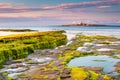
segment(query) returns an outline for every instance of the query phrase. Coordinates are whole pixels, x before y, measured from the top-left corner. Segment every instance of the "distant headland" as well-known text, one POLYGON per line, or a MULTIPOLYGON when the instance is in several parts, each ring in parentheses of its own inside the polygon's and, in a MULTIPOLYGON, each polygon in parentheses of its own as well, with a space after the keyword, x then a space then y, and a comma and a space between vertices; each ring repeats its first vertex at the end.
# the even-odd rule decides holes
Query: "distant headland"
POLYGON ((11 32, 30 32, 37 31, 37 30, 25 29, 0 29, 0 31, 11 32))
POLYGON ((67 24, 61 25, 64 26, 107 26, 109 25, 99 24, 92 24, 80 22, 80 23, 67 24))

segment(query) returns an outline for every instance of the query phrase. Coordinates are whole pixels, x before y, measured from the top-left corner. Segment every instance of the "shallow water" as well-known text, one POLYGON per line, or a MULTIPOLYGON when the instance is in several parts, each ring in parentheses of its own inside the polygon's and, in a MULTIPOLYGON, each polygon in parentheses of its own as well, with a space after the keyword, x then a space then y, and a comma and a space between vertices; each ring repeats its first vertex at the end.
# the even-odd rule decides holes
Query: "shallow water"
MULTIPOLYGON (((30 29, 42 31, 58 30, 63 30, 67 31, 68 38, 69 40, 74 37, 77 33, 81 33, 89 35, 102 35, 111 36, 120 37, 120 34, 119 36, 120 32, 120 26, 105 26, 107 27, 99 26, 100 27, 96 26, 89 27, 81 26, 83 27, 75 26, 71 27, 67 26, 62 27, 64 26, 59 26, 55 25, 57 26, 0 26, 0 29, 30 29)), ((0 35, 2 35, 6 34, 7 36, 7 33, 0 32, 0 35)))
POLYGON ((85 66, 98 67, 103 67, 103 72, 110 73, 108 72, 113 72, 115 68, 114 66, 118 61, 119 63, 120 59, 116 59, 109 56, 103 55, 100 55, 96 56, 88 56, 76 58, 72 59, 68 64, 68 66, 75 66, 76 67, 81 66, 85 66))

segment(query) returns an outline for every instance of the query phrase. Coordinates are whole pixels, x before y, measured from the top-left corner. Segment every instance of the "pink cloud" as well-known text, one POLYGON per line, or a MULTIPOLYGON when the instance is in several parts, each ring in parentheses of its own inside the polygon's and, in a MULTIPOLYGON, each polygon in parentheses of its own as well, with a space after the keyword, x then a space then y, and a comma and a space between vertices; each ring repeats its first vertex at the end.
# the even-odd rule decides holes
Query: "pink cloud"
POLYGON ((99 1, 85 2, 74 3, 62 4, 54 6, 50 6, 40 7, 32 8, 34 7, 19 7, 21 6, 17 7, 13 7, 11 4, 5 3, 0 3, 0 13, 17 13, 30 12, 39 11, 54 10, 60 10, 73 9, 80 8, 78 9, 82 8, 93 7, 99 6, 100 7, 101 6, 103 8, 114 5, 120 5, 120 1, 116 0, 106 0, 102 1, 99 1))
POLYGON ((120 20, 118 20, 115 22, 120 24, 120 20))
POLYGON ((12 8, 13 6, 9 3, 0 3, 0 8, 12 8))
MULTIPOLYGON (((92 10, 80 9, 78 10, 72 10, 72 12, 81 13, 120 13, 120 10, 100 10, 96 9, 92 10)), ((70 11, 71 13, 71 10, 70 11)))
POLYGON ((100 6, 97 8, 110 8, 112 6, 100 6))
POLYGON ((66 4, 62 4, 55 6, 45 6, 49 9, 67 9, 80 8, 92 7, 97 6, 106 7, 110 6, 109 7, 113 5, 120 5, 120 1, 116 0, 103 0, 105 1, 100 1, 86 2, 72 3, 66 4))

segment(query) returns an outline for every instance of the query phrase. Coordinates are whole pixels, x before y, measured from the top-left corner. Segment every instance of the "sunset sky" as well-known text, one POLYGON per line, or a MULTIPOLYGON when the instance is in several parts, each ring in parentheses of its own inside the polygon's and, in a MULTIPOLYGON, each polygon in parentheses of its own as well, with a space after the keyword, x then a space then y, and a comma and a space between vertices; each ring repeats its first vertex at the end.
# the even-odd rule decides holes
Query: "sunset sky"
POLYGON ((110 24, 120 24, 120 0, 0 0, 0 25, 3 26, 12 26, 21 25, 25 26, 38 25, 52 25, 65 24, 70 23, 84 21, 82 22, 93 23, 110 24))

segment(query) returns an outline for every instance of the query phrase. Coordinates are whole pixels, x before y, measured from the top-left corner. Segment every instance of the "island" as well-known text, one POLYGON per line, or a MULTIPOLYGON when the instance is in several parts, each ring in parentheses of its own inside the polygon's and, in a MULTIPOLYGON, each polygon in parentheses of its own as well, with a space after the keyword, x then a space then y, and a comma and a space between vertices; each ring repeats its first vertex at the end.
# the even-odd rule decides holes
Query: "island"
POLYGON ((64 26, 107 26, 109 25, 101 24, 92 24, 86 23, 80 22, 82 23, 78 23, 68 24, 61 25, 64 26))

